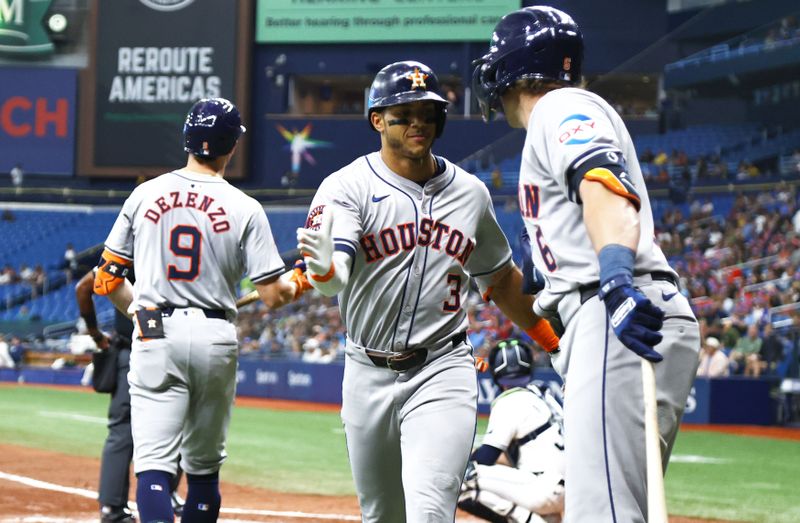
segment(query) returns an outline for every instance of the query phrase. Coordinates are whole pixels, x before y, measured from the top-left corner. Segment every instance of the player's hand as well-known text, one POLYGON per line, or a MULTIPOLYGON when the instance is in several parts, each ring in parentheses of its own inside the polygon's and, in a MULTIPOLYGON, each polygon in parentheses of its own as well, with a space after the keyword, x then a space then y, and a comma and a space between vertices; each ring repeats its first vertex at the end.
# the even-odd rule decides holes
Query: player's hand
POLYGON ((543 275, 536 267, 533 262, 532 257, 530 239, 526 228, 523 228, 520 234, 519 243, 522 255, 522 266, 521 271, 523 276, 522 291, 523 294, 534 295, 544 289, 545 285, 545 280, 543 275))
POLYGON ((616 277, 602 285, 599 292, 599 297, 604 302, 613 329, 619 340, 629 349, 638 355, 652 362, 660 362, 664 357, 653 349, 664 338, 659 331, 663 327, 664 312, 657 307, 640 291, 634 287, 631 277, 616 277))
POLYGON ((291 283, 295 284, 296 288, 294 296, 294 300, 297 300, 305 292, 313 287, 305 276, 305 272, 307 268, 304 260, 300 259, 295 261, 293 269, 287 273, 287 278, 291 283))
POLYGON ((331 206, 327 206, 321 216, 321 223, 318 229, 298 228, 297 231, 298 248, 302 253, 309 272, 315 275, 320 276, 326 275, 330 271, 331 267, 333 251, 333 241, 331 235, 333 219, 331 206))
POLYGON ((103 332, 96 328, 90 328, 86 330, 95 343, 98 349, 103 350, 108 350, 110 345, 110 341, 108 337, 103 332))

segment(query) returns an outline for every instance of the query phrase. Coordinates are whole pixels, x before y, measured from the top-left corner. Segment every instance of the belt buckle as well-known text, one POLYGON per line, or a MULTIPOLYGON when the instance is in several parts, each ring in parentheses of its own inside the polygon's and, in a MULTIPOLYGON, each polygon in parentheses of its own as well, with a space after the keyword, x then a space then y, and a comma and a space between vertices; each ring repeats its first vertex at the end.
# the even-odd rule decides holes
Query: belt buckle
POLYGON ((386 357, 386 365, 388 369, 393 371, 394 372, 399 373, 404 371, 399 369, 394 368, 393 363, 397 358, 395 357, 386 357))

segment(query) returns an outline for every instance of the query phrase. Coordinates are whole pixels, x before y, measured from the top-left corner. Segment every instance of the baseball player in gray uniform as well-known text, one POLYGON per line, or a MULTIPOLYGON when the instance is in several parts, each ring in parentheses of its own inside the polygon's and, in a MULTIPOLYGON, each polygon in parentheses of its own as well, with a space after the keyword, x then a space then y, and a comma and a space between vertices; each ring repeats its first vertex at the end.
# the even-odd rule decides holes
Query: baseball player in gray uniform
POLYGON ((486 118, 502 110, 510 126, 527 129, 519 180, 519 204, 530 239, 534 263, 545 276, 546 288, 537 295, 535 309, 540 315, 558 315, 565 328, 554 366, 565 379, 566 517, 567 522, 642 522, 647 514, 645 449, 641 357, 656 363, 658 414, 663 460, 666 465, 696 370, 700 342, 697 322, 688 303, 677 287, 678 278, 654 240, 652 214, 647 192, 631 138, 620 116, 599 96, 579 88, 583 47, 581 30, 568 14, 546 6, 533 6, 513 12, 500 19, 492 35, 489 52, 475 63, 473 86, 486 118))
POLYGON ((564 501, 564 472, 563 411, 560 402, 547 387, 542 389, 532 383, 534 364, 532 348, 514 338, 501 341, 490 350, 489 365, 493 380, 502 392, 492 403, 487 430, 480 447, 472 454, 459 499, 459 508, 487 520, 520 523, 560 522, 564 501), (505 457, 504 463, 498 462, 501 456, 505 457))
POLYGON ((341 314, 347 328, 342 413, 348 451, 364 522, 452 522, 476 426, 477 381, 472 350, 466 340, 467 318, 463 307, 472 277, 509 317, 550 351, 558 349, 558 340, 548 323, 532 313, 532 297, 521 294, 522 274, 512 262, 510 247, 495 218, 491 199, 485 186, 476 178, 430 151, 445 124, 447 102, 440 96, 435 72, 420 62, 406 61, 388 65, 376 75, 369 94, 369 123, 381 136, 381 150, 362 157, 324 179, 311 205, 306 227, 298 230, 298 246, 305 255, 310 283, 325 295, 338 294, 341 314))
POLYGON ((129 373, 132 429, 139 515, 142 522, 173 521, 169 485, 179 453, 188 486, 183 518, 195 522, 216 522, 221 502, 218 474, 225 457, 225 439, 235 391, 238 345, 235 326, 235 288, 244 273, 253 281, 264 304, 274 308, 290 302, 302 292, 301 285, 282 276, 284 264, 276 248, 266 216, 260 204, 226 182, 223 175, 240 136, 244 131, 238 109, 226 99, 202 99, 190 109, 183 129, 187 163, 184 168, 167 173, 138 186, 127 199, 105 243, 105 250, 95 278, 95 293, 110 295, 116 306, 134 313, 134 332, 129 373), (130 265, 136 265, 137 279, 132 289, 123 279, 130 265))

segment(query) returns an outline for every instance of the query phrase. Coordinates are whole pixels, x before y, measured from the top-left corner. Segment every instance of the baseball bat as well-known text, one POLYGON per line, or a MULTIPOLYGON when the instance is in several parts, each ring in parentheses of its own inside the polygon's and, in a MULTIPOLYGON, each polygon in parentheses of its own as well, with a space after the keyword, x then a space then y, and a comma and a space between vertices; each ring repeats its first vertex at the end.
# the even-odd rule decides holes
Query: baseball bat
MULTIPOLYGON (((300 250, 296 248, 291 250, 280 253, 281 258, 284 263, 284 273, 293 269, 295 261, 301 258, 300 250)), ((236 307, 240 309, 243 307, 259 300, 259 295, 257 290, 254 290, 236 300, 236 307)))
POLYGON ((664 484, 660 438, 657 415, 656 386, 654 367, 652 362, 641 359, 645 422, 646 466, 648 512, 648 523, 668 523, 664 484))

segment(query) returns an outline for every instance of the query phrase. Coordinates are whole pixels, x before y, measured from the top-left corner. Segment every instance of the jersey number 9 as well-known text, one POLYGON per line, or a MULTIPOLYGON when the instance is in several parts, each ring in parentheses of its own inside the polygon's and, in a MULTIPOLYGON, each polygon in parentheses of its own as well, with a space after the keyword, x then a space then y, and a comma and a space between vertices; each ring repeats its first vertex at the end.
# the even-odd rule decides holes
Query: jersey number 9
POLYGON ((190 267, 186 270, 179 269, 177 265, 172 264, 168 265, 168 279, 173 280, 194 281, 199 274, 200 266, 201 236, 200 232, 196 227, 187 225, 178 225, 171 230, 170 235, 170 240, 169 245, 170 249, 175 256, 188 259, 190 267))

